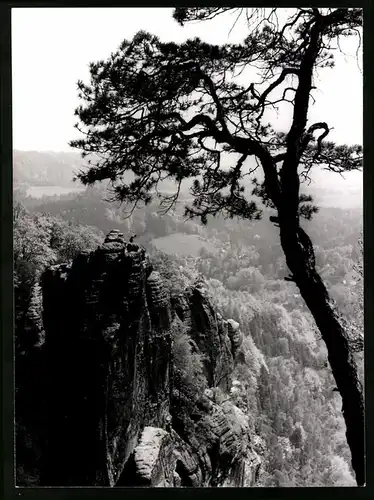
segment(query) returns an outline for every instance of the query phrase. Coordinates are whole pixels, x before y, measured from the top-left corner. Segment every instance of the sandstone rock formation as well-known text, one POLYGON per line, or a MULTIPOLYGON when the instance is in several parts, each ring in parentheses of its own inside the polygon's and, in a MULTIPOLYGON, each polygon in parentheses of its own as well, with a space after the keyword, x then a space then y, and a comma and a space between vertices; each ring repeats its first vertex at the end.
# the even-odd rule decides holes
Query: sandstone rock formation
MULTIPOLYGON (((218 404, 201 393, 201 409, 192 426, 181 433, 174 428, 171 400, 173 381, 173 342, 171 325, 175 319, 182 322, 195 349, 204 355, 204 371, 209 387, 230 391, 236 352, 241 342, 240 325, 225 321, 216 313, 202 285, 193 286, 177 296, 171 297, 168 288, 150 262, 143 248, 133 243, 126 243, 119 231, 111 231, 98 249, 91 253, 83 253, 70 264, 51 267, 42 276, 41 289, 36 289, 27 321, 29 343, 19 349, 27 364, 17 355, 16 368, 18 394, 16 401, 18 471, 28 459, 39 484, 57 486, 253 486, 261 461, 252 446, 245 415, 229 401, 218 404), (25 451, 26 435, 33 448, 33 460, 25 451), (29 373, 34 385, 30 398, 29 373)), ((19 473, 18 484, 23 480, 19 473)))

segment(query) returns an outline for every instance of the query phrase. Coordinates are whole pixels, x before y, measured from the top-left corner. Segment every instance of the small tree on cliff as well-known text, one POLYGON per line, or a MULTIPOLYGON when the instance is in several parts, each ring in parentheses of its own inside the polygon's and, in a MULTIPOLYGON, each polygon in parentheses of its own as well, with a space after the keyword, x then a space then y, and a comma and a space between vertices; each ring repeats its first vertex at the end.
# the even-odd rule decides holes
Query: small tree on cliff
MULTIPOLYGON (((339 314, 316 270, 313 244, 300 225, 300 217, 308 219, 318 210, 310 203, 313 199, 300 193, 300 184, 307 179, 312 167, 321 166, 339 172, 361 168, 362 146, 339 146, 325 140, 330 128, 326 122, 308 123, 308 109, 314 86, 314 73, 317 68, 333 66, 332 46, 339 37, 358 34, 362 21, 362 9, 331 9, 301 8, 292 11, 282 26, 279 22, 278 9, 267 11, 240 9, 247 17, 249 34, 242 44, 211 45, 196 39, 180 44, 164 43, 150 33, 140 32, 130 41, 125 40, 110 59, 90 64, 91 84, 78 83, 82 104, 75 111, 81 122, 75 126, 86 135, 84 139, 71 141, 71 146, 82 149, 82 156, 98 153, 98 160, 77 176, 86 185, 109 178, 114 199, 135 205, 140 202, 149 203, 156 195, 165 211, 175 206, 183 180, 192 179, 192 205, 186 207, 186 215, 199 218, 206 224, 208 216, 220 214, 247 219, 260 219, 262 212, 247 195, 243 182, 257 168, 263 171, 263 183, 253 179, 253 194, 261 197, 265 205, 272 207, 278 214, 270 219, 279 226, 281 243, 291 275, 314 318, 328 349, 329 362, 343 401, 343 411, 356 479, 359 486, 365 483, 364 416, 363 393, 350 343, 349 326, 339 314), (292 123, 287 133, 279 133, 264 119, 269 109, 283 109, 285 103, 293 107, 292 123), (158 188, 165 179, 175 180, 176 188, 174 195, 160 193, 158 188), (245 161, 252 157, 258 166, 249 171, 245 161), (131 183, 125 177, 128 170, 135 174, 131 183), (231 168, 224 168, 223 162, 231 159, 231 168)), ((180 22, 209 19, 229 8, 178 8, 173 15, 180 22)))

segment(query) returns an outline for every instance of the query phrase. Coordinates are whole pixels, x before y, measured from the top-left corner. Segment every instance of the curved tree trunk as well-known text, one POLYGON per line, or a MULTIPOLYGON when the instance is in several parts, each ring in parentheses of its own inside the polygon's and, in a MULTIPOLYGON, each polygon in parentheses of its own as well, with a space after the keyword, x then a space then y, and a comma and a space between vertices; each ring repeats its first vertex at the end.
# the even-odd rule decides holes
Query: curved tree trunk
POLYGON ((347 441, 351 451, 353 469, 355 473, 358 486, 363 486, 365 482, 365 448, 364 405, 363 388, 359 379, 357 367, 349 340, 348 325, 338 312, 333 301, 329 296, 326 288, 321 278, 315 268, 314 252, 312 244, 308 236, 300 226, 293 227, 289 224, 280 224, 281 242, 286 258, 287 265, 292 273, 292 279, 297 285, 306 304, 313 316, 327 348, 329 361, 336 384, 342 398, 342 410, 345 421, 347 441))

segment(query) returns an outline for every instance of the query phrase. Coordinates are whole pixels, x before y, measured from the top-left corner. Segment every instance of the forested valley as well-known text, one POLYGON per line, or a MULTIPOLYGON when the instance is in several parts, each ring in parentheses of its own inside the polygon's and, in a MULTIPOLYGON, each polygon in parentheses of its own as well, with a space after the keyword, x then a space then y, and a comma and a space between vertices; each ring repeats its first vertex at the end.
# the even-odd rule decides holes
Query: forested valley
MULTIPOLYGON (((347 445, 339 391, 334 390, 334 381, 327 360, 327 353, 313 319, 293 282, 288 280, 288 272, 280 245, 278 230, 268 221, 272 211, 268 208, 261 221, 243 221, 209 217, 207 226, 184 218, 182 202, 173 213, 162 214, 155 202, 145 208, 136 210, 129 218, 125 218, 121 207, 104 200, 106 194, 104 184, 88 188, 83 192, 33 198, 26 193, 32 181, 15 177, 14 194, 14 276, 16 317, 22 330, 22 315, 30 300, 30 290, 47 266, 69 261, 85 249, 96 249, 110 229, 119 229, 127 239, 136 234, 136 242, 145 247, 154 265, 174 290, 182 290, 190 283, 199 279, 205 282, 212 300, 222 315, 238 322, 244 335, 245 363, 236 368, 235 378, 237 382, 230 394, 236 405, 248 415, 251 430, 261 439, 263 467, 259 486, 354 486, 355 482, 351 467, 350 451, 347 445)), ((314 244, 318 270, 345 317, 363 333, 362 228, 362 211, 361 207, 339 208, 323 206, 313 220, 304 222, 314 244)), ((363 351, 356 353, 361 378, 363 382, 363 351)))

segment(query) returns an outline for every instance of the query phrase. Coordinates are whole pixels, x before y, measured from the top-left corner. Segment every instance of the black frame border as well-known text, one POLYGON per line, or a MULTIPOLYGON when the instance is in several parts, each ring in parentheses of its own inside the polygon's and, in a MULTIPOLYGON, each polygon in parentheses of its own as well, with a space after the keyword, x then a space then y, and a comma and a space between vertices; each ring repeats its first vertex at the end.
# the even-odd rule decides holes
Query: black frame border
MULTIPOLYGON (((374 18, 370 0, 354 1, 346 0, 314 3, 319 7, 364 7, 364 13, 364 214, 364 269, 365 317, 365 379, 367 470, 367 482, 364 488, 244 488, 190 489, 160 488, 145 489, 133 488, 54 488, 50 487, 26 488, 14 486, 14 453, 13 350, 13 274, 12 179, 12 92, 11 65, 11 8, 60 7, 176 7, 179 2, 172 3, 165 1, 155 5, 150 2, 106 2, 102 0, 80 1, 33 1, 10 1, 0 4, 0 33, 1 45, 0 100, 1 104, 0 123, 0 173, 1 183, 0 200, 1 208, 0 241, 1 257, 0 261, 1 279, 1 311, 0 315, 3 338, 3 419, 4 467, 4 498, 9 499, 24 497, 31 499, 51 499, 61 500, 86 497, 90 500, 104 498, 109 494, 118 498, 136 498, 140 496, 150 498, 158 494, 165 498, 186 498, 192 496, 199 498, 233 495, 237 498, 277 498, 298 499, 301 495, 311 498, 319 497, 328 498, 374 498, 374 480, 370 474, 370 470, 374 470, 374 448, 373 444, 374 410, 372 391, 374 384, 374 370, 369 361, 374 345, 374 338, 369 332, 374 331, 373 310, 371 306, 374 302, 373 275, 374 244, 373 239, 373 191, 372 151, 371 144, 373 140, 373 98, 369 90, 373 87, 372 63, 374 59, 373 46, 374 18)), ((275 2, 264 0, 256 2, 252 0, 234 6, 274 6, 275 2)), ((304 1, 294 2, 276 2, 283 7, 311 5, 304 1)), ((205 1, 198 4, 219 6, 221 1, 209 2, 205 1)), ((186 6, 190 2, 181 2, 186 6)), ((193 1, 190 6, 196 5, 193 1)))

